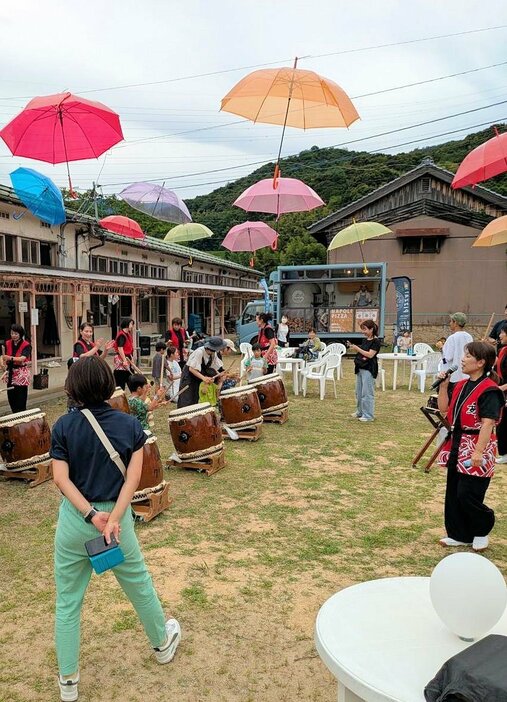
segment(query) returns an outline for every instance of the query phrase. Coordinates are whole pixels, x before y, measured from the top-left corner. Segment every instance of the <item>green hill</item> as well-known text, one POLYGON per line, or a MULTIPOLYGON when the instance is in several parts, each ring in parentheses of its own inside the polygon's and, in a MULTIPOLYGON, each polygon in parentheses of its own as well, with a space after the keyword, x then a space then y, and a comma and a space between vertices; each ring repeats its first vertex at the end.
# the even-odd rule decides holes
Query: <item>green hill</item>
MULTIPOLYGON (((399 176, 420 164, 423 158, 429 156, 440 166, 454 172, 462 160, 469 152, 492 136, 492 128, 467 135, 464 139, 391 155, 332 148, 320 148, 316 146, 281 161, 282 176, 298 178, 314 189, 326 201, 326 206, 308 213, 298 213, 283 215, 275 226, 273 216, 247 212, 232 206, 233 201, 249 186, 259 180, 273 176, 274 162, 253 171, 249 176, 238 179, 207 194, 185 201, 195 221, 205 224, 217 235, 213 238, 195 243, 195 248, 205 249, 248 265, 250 254, 230 254, 219 245, 231 227, 249 219, 261 219, 276 227, 279 233, 279 250, 261 249, 255 256, 255 266, 267 273, 281 263, 286 265, 319 263, 327 261, 325 247, 317 243, 306 230, 307 226, 399 176)), ((100 216, 114 212, 133 217, 150 235, 163 237, 168 229, 168 225, 141 214, 115 198, 105 198, 100 203, 100 216)), ((490 180, 485 184, 489 188, 507 196, 507 175, 490 180)), ((497 125, 503 130, 506 125, 497 125)))

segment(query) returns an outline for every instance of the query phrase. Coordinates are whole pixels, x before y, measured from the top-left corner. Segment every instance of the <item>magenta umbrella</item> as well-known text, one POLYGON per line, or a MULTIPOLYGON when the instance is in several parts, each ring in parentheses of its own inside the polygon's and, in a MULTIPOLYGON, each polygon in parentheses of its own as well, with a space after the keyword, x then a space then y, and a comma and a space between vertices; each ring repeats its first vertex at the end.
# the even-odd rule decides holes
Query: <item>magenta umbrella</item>
POLYGON ((274 186, 272 178, 261 180, 248 188, 235 200, 234 205, 248 211, 271 213, 276 214, 277 218, 282 214, 286 213, 312 210, 325 204, 316 192, 302 181, 297 179, 280 177, 274 186))
MULTIPOLYGON (((262 221, 252 222, 248 221, 231 228, 221 245, 233 252, 254 252, 259 249, 270 246, 275 251, 277 247, 278 233, 262 221)), ((253 267, 254 263, 253 255, 250 261, 250 266, 253 267)))

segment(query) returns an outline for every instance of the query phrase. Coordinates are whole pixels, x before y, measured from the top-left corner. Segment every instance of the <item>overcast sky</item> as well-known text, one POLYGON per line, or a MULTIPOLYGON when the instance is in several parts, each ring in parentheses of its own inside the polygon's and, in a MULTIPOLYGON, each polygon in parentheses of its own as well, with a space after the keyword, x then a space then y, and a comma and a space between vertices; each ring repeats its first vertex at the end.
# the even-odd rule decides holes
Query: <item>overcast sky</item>
MULTIPOLYGON (((358 2, 335 0, 143 0, 89 0, 85 2, 27 0, 0 5, 1 44, 0 99, 0 125, 6 124, 34 96, 67 90, 104 103, 120 114, 125 140, 99 159, 71 163, 74 186, 85 189, 98 179, 105 192, 119 192, 125 183, 159 178, 185 198, 205 193, 254 170, 252 163, 276 159, 281 127, 239 122, 241 118, 219 111, 221 98, 257 64, 291 65, 295 56, 301 57, 298 67, 311 69, 339 84, 351 97, 362 119, 348 129, 286 130, 283 155, 293 154, 313 145, 330 146, 500 102, 506 103, 424 126, 351 144, 350 148, 393 152, 462 137, 483 123, 507 120, 507 65, 365 98, 360 95, 507 61, 507 27, 455 37, 345 53, 340 52, 507 24, 507 3, 501 0, 365 0, 358 2), (452 136, 435 136, 459 128, 465 130, 452 136), (416 139, 424 141, 403 147, 397 145, 416 139), (121 86, 159 81, 158 85, 121 86)), ((13 157, 0 139, 0 183, 10 184, 8 173, 23 164, 51 176, 60 187, 66 184, 65 167, 13 157)))

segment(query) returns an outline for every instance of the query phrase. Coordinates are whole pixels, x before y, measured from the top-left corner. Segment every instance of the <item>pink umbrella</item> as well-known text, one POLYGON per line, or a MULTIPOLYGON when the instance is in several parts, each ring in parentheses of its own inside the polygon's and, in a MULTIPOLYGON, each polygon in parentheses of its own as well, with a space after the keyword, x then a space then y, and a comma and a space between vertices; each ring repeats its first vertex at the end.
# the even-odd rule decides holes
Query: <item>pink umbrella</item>
MULTIPOLYGON (((261 248, 270 246, 275 251, 277 247, 278 233, 262 221, 252 222, 248 221, 231 228, 222 243, 223 246, 231 251, 236 252, 244 251, 253 252, 261 248)), ((254 258, 252 257, 249 264, 253 267, 254 263, 254 258)))
POLYGON ((452 182, 452 189, 461 188, 467 186, 473 185, 503 173, 507 170, 507 132, 499 134, 495 127, 495 136, 471 151, 460 164, 452 182))
POLYGON ((145 235, 139 225, 136 221, 125 216, 112 215, 104 218, 99 221, 99 223, 104 229, 134 239, 145 239, 145 235))
POLYGON ((0 132, 0 136, 13 154, 54 164, 66 162, 71 193, 72 187, 68 163, 72 161, 99 157, 104 152, 123 139, 123 135, 118 115, 100 102, 91 101, 67 92, 57 94, 33 98, 20 113, 9 122, 0 132))
POLYGON ((276 214, 278 218, 282 213, 308 211, 321 206, 325 204, 315 191, 300 180, 280 177, 274 185, 273 179, 264 179, 254 184, 248 188, 237 198, 233 204, 247 211, 271 213, 276 214))

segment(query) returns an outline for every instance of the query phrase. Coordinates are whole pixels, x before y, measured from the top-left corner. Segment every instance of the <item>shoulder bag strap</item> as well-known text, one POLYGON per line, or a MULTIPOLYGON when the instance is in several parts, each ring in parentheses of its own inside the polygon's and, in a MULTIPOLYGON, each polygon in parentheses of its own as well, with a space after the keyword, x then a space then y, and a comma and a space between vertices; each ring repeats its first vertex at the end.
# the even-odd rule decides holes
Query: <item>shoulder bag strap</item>
POLYGON ((81 412, 89 422, 112 460, 121 472, 123 477, 125 478, 126 468, 119 454, 115 449, 90 410, 86 409, 82 409, 81 412))

